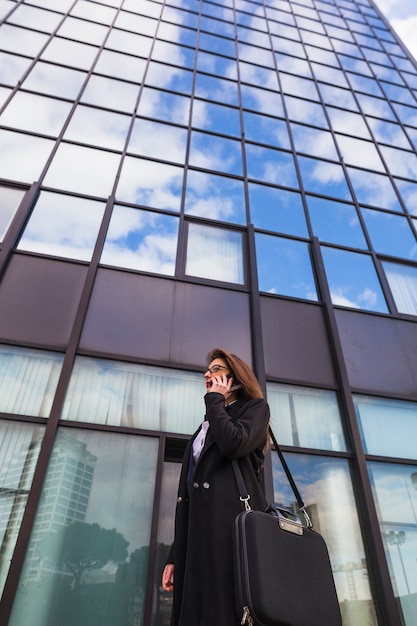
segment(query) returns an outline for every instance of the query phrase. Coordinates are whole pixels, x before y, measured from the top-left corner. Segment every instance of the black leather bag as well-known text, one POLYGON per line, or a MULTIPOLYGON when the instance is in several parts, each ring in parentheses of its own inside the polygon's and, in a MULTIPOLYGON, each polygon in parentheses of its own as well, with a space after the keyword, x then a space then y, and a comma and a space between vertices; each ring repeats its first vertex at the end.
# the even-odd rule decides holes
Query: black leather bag
POLYGON ((283 507, 273 504, 264 512, 250 509, 249 498, 237 460, 231 460, 241 499, 245 504, 245 510, 236 517, 234 530, 235 582, 237 612, 240 623, 247 626, 341 626, 342 622, 327 547, 321 535, 314 530, 304 504, 273 434, 270 430, 273 441, 296 497, 300 509, 305 514, 307 526, 303 526, 299 518, 283 507))

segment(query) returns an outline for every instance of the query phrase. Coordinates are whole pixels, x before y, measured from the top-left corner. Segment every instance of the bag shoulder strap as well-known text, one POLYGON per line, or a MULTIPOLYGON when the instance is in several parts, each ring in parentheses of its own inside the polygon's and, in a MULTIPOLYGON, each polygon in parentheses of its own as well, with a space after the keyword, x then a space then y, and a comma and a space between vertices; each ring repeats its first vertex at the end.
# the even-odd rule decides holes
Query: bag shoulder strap
MULTIPOLYGON (((307 511, 305 505, 289 468, 272 430, 271 426, 269 426, 269 433, 281 463, 291 487, 297 501, 299 508, 302 512, 306 520, 307 527, 312 527, 312 523, 307 511)), ((250 510, 249 500, 250 496, 247 491, 237 458, 231 460, 240 496, 240 500, 244 502, 246 510, 250 510)))

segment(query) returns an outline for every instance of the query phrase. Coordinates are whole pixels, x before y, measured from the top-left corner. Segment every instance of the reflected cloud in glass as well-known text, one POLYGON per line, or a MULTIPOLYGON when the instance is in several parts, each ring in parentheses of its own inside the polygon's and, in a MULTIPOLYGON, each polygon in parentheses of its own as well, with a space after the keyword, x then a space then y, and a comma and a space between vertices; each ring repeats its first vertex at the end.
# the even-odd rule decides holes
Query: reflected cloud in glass
POLYGON ((25 194, 24 190, 15 189, 10 187, 0 186, 0 241, 2 241, 7 232, 15 213, 19 206, 19 205, 25 194))
POLYGON ((124 146, 127 132, 130 122, 130 116, 123 115, 79 105, 76 109, 63 138, 83 143, 90 144, 118 150, 122 150, 124 146))
POLYGON ((182 128, 170 125, 137 118, 135 121, 128 145, 128 152, 132 153, 136 153, 142 156, 157 158, 182 164, 185 160, 185 156, 187 136, 187 130, 182 128))
POLYGON ((185 200, 185 213, 212 219, 242 224, 246 223, 244 192, 243 181, 205 173, 189 170, 187 176, 187 184, 185 200))
POLYGON ((389 313, 371 256, 322 246, 322 253, 332 301, 334 305, 366 310, 389 313))
POLYGON ((217 136, 196 131, 192 131, 191 136, 189 159, 190 166, 191 165, 236 175, 242 175, 242 155, 241 142, 233 139, 222 138, 217 136))
POLYGON ((175 272, 175 263, 178 234, 178 218, 173 216, 115 205, 113 211, 102 254, 101 263, 120 267, 173 276, 175 272))
POLYGON ((180 210, 183 176, 183 168, 165 164, 127 156, 124 160, 116 193, 117 198, 124 201, 151 207, 176 211, 180 210))
POLYGON ((244 284, 244 273, 242 243, 242 234, 238 232, 189 222, 188 229, 187 256, 185 273, 190 276, 195 276, 224 282, 244 284))
POLYGON ((361 211, 374 248, 376 252, 411 260, 417 258, 417 242, 415 237, 405 216, 395 215, 377 210, 361 208, 361 211))
POLYGON ((343 169, 340 165, 306 157, 298 157, 298 163, 300 168, 304 189, 308 191, 346 200, 352 200, 343 169))
POLYGON ((40 51, 47 41, 49 37, 49 35, 21 28, 7 24, 2 24, 1 28, 2 46, 3 50, 14 52, 28 56, 36 57, 40 51))
POLYGON ((30 184, 34 181, 38 179, 51 152, 54 145, 54 141, 10 131, 0 130, 0 169, 2 178, 6 179, 10 179, 30 184))
POLYGON ((355 248, 368 249, 356 209, 353 205, 310 196, 307 196, 307 203, 314 235, 318 237, 321 241, 338 244, 355 248))
POLYGON ((108 108, 131 113, 136 105, 137 99, 139 92, 139 87, 129 83, 105 77, 92 75, 89 80, 81 98, 81 102, 97 105, 101 107, 108 108))
POLYGON ((112 49, 142 57, 148 58, 152 45, 153 39, 139 34, 130 33, 116 28, 112 28, 108 37, 105 43, 106 48, 112 49))
POLYGON ((97 63, 94 69, 95 73, 106 74, 109 76, 117 76, 118 79, 123 80, 123 79, 139 83, 142 82, 144 73, 146 66, 146 60, 140 58, 117 52, 108 50, 102 50, 97 63))
POLYGON ((385 168, 383 163, 373 142, 337 134, 336 137, 336 141, 338 145, 345 163, 359 167, 367 168, 383 172, 385 172, 385 168))
POLYGON ((93 23, 85 20, 67 16, 65 20, 58 30, 59 36, 66 37, 70 39, 78 40, 87 43, 95 44, 101 46, 108 31, 108 27, 103 25, 93 23))
POLYGON ((241 84, 241 90, 242 104, 245 109, 251 109, 261 113, 264 113, 275 116, 284 117, 283 105, 281 95, 273 91, 265 90, 252 86, 241 84))
MULTIPOLYGON (((365 115, 377 117, 389 120, 396 121, 394 114, 388 102, 384 100, 367 95, 359 93, 357 93, 356 96, 363 111, 365 115)), ((417 120, 417 110, 414 110, 416 117, 415 119, 417 120)))
POLYGON ((238 99, 237 82, 216 77, 197 72, 196 74, 195 91, 195 96, 222 103, 238 106, 238 99))
POLYGON ((48 45, 41 55, 41 59, 69 66, 78 69, 89 70, 98 52, 99 48, 95 46, 68 40, 55 36, 50 41, 48 45))
POLYGON ((233 80, 237 80, 237 68, 236 61, 213 54, 199 50, 197 58, 197 71, 213 74, 233 80))
POLYGON ((249 183, 248 186, 250 210, 251 221, 255 227, 262 229, 289 234, 307 237, 308 233, 303 206, 300 194, 286 190, 271 187, 264 185, 249 183))
POLYGON ((239 137, 241 136, 240 120, 239 111, 237 108, 228 107, 214 103, 196 99, 193 104, 192 125, 194 127, 239 137))
POLYGON ((318 300, 308 244, 304 242, 263 234, 256 232, 255 236, 258 276, 259 290, 269 293, 314 301, 318 300))
MULTIPOLYGON (((333 129, 337 132, 341 132, 363 138, 371 139, 371 135, 366 125, 364 117, 360 114, 334 108, 329 106, 326 111, 329 115, 333 129)), ((373 120, 378 123, 378 120, 373 120)))
POLYGON ((285 98, 289 119, 294 121, 303 122, 324 128, 328 128, 328 124, 324 112, 323 106, 320 104, 286 95, 285 98))
POLYGON ((299 125, 292 123, 291 128, 295 146, 295 148, 298 153, 302 152, 320 157, 334 160, 338 160, 338 156, 332 136, 330 132, 299 125))
POLYGON ((62 257, 78 259, 87 261, 91 259, 105 207, 104 203, 42 191, 32 212, 27 225, 17 246, 19 250, 24 250, 62 257))
POLYGON ((67 102, 18 91, 11 100, 4 111, 0 116, 0 124, 8 126, 57 137, 60 132, 69 113, 72 105, 67 102))
POLYGON ((270 183, 284 185, 298 189, 299 185, 294 163, 293 155, 279 150, 275 150, 245 143, 248 177, 270 183))
POLYGON ((63 97, 74 100, 78 95, 81 88, 87 76, 85 72, 75 70, 56 66, 40 61, 38 61, 22 84, 25 89, 41 92, 40 93, 63 97))
POLYGON ((26 58, 20 57, 2 52, 0 52, 0 81, 5 85, 9 85, 13 87, 22 77, 31 64, 31 60, 26 58))
POLYGON ((149 65, 145 80, 145 84, 156 87, 171 89, 174 91, 188 95, 191 94, 193 73, 191 71, 151 61, 149 65))
POLYGON ((388 176, 378 174, 363 170, 355 169, 348 167, 348 173, 357 199, 360 204, 367 204, 375 206, 379 208, 384 208, 403 213, 403 211, 397 196, 388 176))
POLYGON ((395 178, 395 182, 404 203, 409 214, 413 215, 413 216, 417 215, 417 183, 413 182, 396 179, 395 178))
POLYGON ((286 122, 275 118, 250 112, 244 111, 243 116, 245 139, 287 149, 291 149, 286 122))
POLYGON ((184 125, 188 125, 190 108, 190 98, 176 94, 166 92, 144 86, 140 99, 139 105, 136 113, 141 116, 150 117, 184 125))

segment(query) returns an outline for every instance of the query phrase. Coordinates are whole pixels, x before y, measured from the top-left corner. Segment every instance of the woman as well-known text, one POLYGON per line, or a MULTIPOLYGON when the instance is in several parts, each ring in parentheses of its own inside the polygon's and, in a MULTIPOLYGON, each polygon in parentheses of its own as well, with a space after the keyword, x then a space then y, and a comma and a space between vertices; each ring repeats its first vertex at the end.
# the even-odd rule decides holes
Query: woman
POLYGON ((235 607, 232 530, 235 518, 243 510, 230 459, 237 458, 250 496, 250 507, 264 511, 267 505, 262 485, 263 449, 266 443, 269 420, 269 409, 257 380, 248 365, 238 357, 218 347, 207 356, 208 367, 204 374, 207 392, 204 398, 206 406, 205 421, 191 439, 185 451, 179 485, 175 522, 175 538, 162 577, 162 586, 167 591, 174 591, 171 626, 236 626, 240 623, 235 607))

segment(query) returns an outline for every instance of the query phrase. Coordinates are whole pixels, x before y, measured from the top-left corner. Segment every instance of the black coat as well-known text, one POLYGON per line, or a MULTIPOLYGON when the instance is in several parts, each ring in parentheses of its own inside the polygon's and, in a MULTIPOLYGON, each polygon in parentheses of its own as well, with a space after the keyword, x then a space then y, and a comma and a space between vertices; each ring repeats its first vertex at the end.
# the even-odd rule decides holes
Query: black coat
POLYGON ((228 407, 224 408, 224 395, 214 392, 205 394, 206 417, 210 425, 199 461, 195 467, 190 462, 193 441, 198 431, 192 437, 185 451, 179 485, 175 522, 175 537, 168 562, 174 564, 174 596, 171 626, 237 626, 240 622, 237 616, 234 591, 232 530, 235 517, 244 509, 238 491, 230 459, 237 458, 250 496, 250 504, 253 509, 264 510, 267 505, 260 477, 269 420, 269 407, 263 399, 239 400, 228 407))

